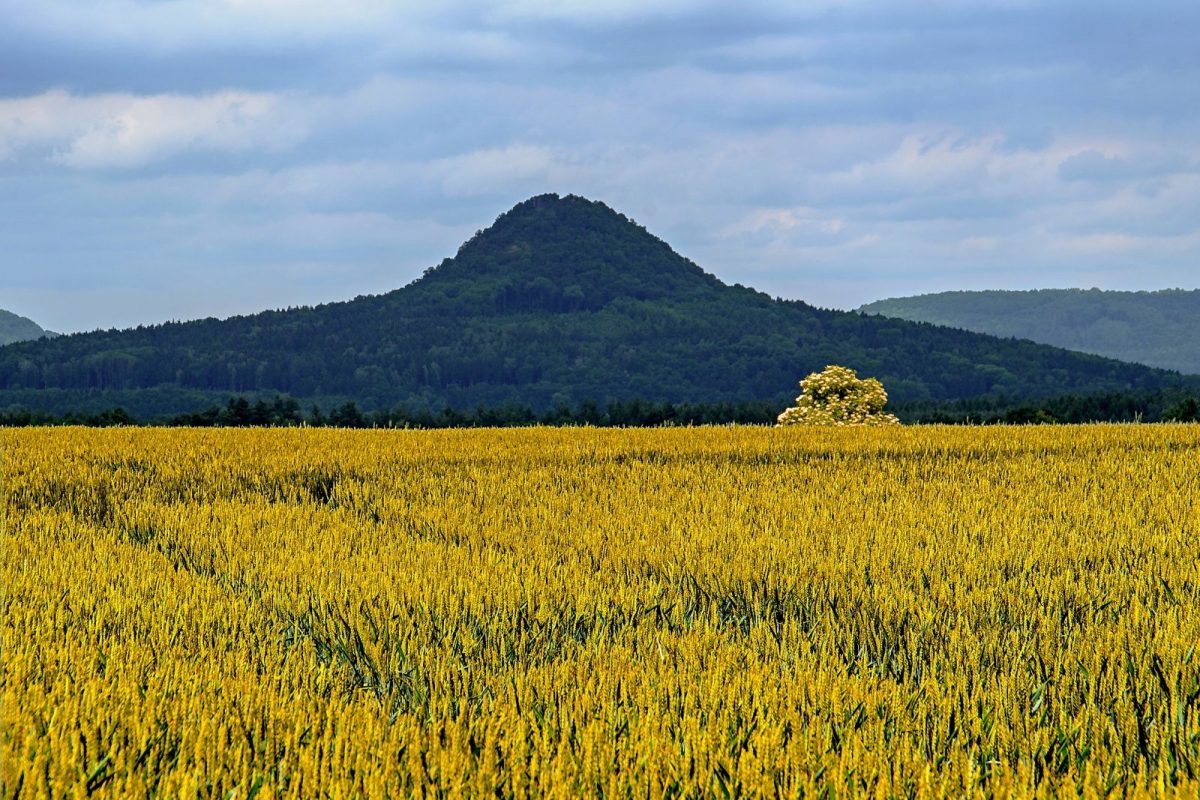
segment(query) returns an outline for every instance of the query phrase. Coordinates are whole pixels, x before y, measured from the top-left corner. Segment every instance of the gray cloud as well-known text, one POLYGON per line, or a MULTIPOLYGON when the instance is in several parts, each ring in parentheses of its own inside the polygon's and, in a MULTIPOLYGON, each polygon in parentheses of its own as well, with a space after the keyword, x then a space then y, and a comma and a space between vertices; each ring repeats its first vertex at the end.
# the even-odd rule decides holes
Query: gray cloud
POLYGON ((564 4, 542 0, 400 4, 359 0, 334 5, 307 0, 39 3, 0 2, 0 303, 61 331, 238 312, 384 291, 409 281, 510 205, 543 190, 594 196, 631 215, 717 275, 777 294, 845 308, 889 294, 957 288, 1099 285, 1127 289, 1196 284, 1200 223, 1200 60, 1189 34, 1200 25, 1195 2, 1036 4, 1004 0, 913 5, 886 2, 750 3, 608 1, 564 4))

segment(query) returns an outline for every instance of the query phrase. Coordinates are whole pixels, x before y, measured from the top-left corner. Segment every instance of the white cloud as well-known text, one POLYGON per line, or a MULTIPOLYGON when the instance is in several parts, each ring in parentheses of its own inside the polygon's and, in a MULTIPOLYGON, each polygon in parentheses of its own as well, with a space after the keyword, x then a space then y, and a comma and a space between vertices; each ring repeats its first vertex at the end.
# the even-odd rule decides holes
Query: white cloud
POLYGON ((483 196, 499 192, 508 192, 520 186, 550 182, 557 166, 555 157, 551 149, 541 146, 518 144, 501 148, 487 148, 436 160, 430 163, 427 171, 439 181, 444 192, 451 197, 483 196))
POLYGON ((0 100, 0 158, 12 159, 29 148, 62 165, 78 168, 120 168, 141 166, 185 152, 206 151, 233 153, 257 150, 276 151, 288 148, 304 138, 309 123, 306 112, 291 99, 269 93, 226 91, 198 96, 168 94, 149 96, 122 94, 74 95, 57 89, 31 98, 0 100))
MULTIPOLYGON (((1023 166, 1027 169, 1033 160, 1028 155, 1003 152, 1003 136, 996 134, 980 137, 969 137, 958 131, 948 129, 906 134, 893 150, 880 158, 860 162, 824 177, 821 182, 830 193, 851 193, 868 196, 885 197, 943 190, 969 183, 981 183, 993 176, 1002 177, 1023 166)), ((1046 158, 1045 154, 1039 154, 1036 159, 1046 158)))
POLYGON ((837 217, 831 217, 814 208, 801 206, 793 208, 770 208, 758 209, 745 215, 738 221, 723 230, 726 235, 754 234, 766 231, 785 233, 819 233, 829 235, 841 234, 846 225, 845 220, 837 217))

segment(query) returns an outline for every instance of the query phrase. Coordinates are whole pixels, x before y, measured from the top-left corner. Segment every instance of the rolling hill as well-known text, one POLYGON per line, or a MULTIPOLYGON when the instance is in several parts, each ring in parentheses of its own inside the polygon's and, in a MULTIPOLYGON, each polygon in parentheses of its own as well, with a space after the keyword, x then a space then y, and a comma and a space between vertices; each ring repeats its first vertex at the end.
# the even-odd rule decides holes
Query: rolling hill
POLYGON ((237 393, 285 393, 303 401, 352 399, 365 409, 522 404, 541 410, 554 404, 631 399, 701 403, 791 399, 798 377, 833 362, 879 378, 898 401, 938 401, 998 394, 1017 397, 1149 389, 1177 383, 1177 374, 1040 345, 910 322, 816 308, 802 302, 778 300, 741 285, 725 285, 632 221, 601 203, 574 196, 541 195, 520 203, 414 282, 390 293, 323 305, 240 316, 80 334, 0 347, 0 406, 58 411, 122 406, 141 417, 185 412, 237 393))
POLYGON ((1023 338, 1060 347, 1192 374, 1200 374, 1200 290, 1170 290, 1137 292, 1067 289, 1025 291, 956 291, 883 300, 860 307, 859 312, 931 323, 1000 336, 1023 338))
POLYGON ((9 311, 0 309, 0 345, 23 341, 34 340, 43 337, 53 337, 58 335, 45 330, 32 320, 9 311))

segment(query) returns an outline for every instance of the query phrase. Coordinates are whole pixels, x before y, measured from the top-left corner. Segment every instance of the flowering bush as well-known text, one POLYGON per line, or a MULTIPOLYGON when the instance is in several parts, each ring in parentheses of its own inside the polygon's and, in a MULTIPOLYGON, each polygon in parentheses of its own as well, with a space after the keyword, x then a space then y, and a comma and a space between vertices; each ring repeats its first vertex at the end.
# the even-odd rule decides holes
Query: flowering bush
POLYGON ((865 426, 899 425, 899 419, 883 410, 887 402, 887 395, 881 383, 875 379, 859 379, 855 370, 831 364, 824 371, 810 374, 800 382, 801 393, 796 400, 796 405, 785 410, 778 416, 778 425, 865 426))

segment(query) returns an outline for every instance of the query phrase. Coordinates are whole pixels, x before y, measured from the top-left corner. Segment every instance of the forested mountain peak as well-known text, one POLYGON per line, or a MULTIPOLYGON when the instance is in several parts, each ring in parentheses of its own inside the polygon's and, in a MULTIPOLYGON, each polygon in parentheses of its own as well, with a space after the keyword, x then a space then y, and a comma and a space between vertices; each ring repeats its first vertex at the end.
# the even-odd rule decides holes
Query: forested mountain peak
POLYGON ((668 244, 604 203, 573 195, 544 194, 523 201, 499 216, 491 227, 479 231, 460 247, 456 255, 427 272, 416 285, 429 292, 448 293, 473 301, 491 300, 499 311, 574 311, 600 308, 619 297, 640 300, 678 298, 719 289, 723 284, 692 262, 673 251, 668 244))

